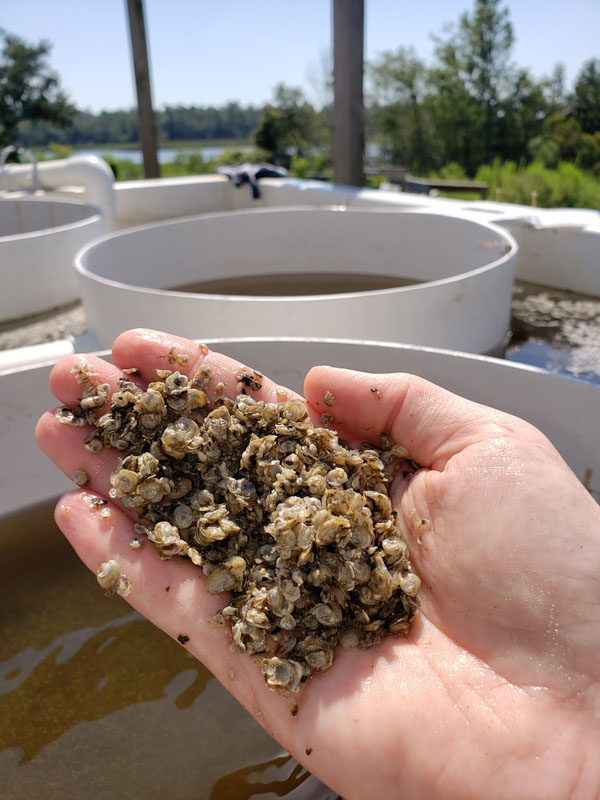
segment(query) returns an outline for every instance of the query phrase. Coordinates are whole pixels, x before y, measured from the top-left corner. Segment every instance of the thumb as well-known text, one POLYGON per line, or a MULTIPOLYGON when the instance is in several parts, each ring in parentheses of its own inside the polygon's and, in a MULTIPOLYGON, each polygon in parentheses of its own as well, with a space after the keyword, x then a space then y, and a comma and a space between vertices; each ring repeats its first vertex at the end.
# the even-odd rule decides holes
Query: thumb
POLYGON ((305 397, 309 407, 316 416, 329 415, 331 423, 345 439, 369 441, 378 445, 382 433, 390 436, 394 443, 405 446, 413 460, 423 466, 442 469, 449 458, 471 443, 480 439, 484 428, 504 422, 504 428, 511 418, 503 413, 467 400, 417 376, 405 373, 377 374, 365 373, 319 365, 310 370, 304 384, 305 397))

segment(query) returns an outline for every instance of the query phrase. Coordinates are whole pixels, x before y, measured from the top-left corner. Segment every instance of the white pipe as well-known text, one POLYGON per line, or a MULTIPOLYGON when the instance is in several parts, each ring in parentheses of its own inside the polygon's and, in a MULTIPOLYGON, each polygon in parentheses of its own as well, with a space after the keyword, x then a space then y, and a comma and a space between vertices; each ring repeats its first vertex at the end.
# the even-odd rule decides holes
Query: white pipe
MULTIPOLYGON (((103 209, 108 230, 116 230, 117 224, 115 198, 113 186, 114 177, 112 171, 106 162, 95 156, 74 156, 70 158, 37 163, 37 177, 41 189, 57 189, 66 185, 84 187, 86 201, 103 209)), ((32 173, 31 164, 17 165, 10 164, 3 167, 3 188, 8 191, 31 188, 32 173)))
POLYGON ((0 372, 35 366, 41 363, 55 362, 63 357, 75 353, 74 341, 69 338, 33 345, 14 348, 0 351, 0 372))

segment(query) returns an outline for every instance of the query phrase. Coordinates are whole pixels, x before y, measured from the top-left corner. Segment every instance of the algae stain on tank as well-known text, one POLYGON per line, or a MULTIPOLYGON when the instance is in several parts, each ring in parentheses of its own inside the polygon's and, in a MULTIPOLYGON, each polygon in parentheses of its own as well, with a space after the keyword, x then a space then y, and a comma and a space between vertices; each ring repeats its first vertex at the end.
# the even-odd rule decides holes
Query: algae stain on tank
POLYGON ((45 504, 0 520, 0 719, 0 769, 3 800, 40 797, 50 800, 81 796, 94 800, 105 796, 185 799, 212 798, 273 800, 278 797, 332 800, 337 797, 281 749, 221 686, 188 652, 136 613, 120 597, 106 598, 98 589, 95 578, 77 558, 52 521, 52 504, 45 504))

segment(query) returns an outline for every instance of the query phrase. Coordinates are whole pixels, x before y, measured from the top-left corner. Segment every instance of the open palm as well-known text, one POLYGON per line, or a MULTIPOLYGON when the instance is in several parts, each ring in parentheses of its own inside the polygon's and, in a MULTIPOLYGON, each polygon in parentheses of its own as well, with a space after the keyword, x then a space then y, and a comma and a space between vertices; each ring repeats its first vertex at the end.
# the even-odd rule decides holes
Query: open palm
MULTIPOLYGON (((266 688, 258 667, 246 655, 229 650, 229 634, 210 620, 225 602, 206 591, 201 570, 181 558, 162 562, 152 547, 130 550, 133 520, 115 501, 111 517, 101 517, 90 498, 108 495, 109 477, 119 460, 116 452, 89 453, 82 445, 90 430, 63 425, 49 412, 38 422, 39 445, 70 477, 78 467, 90 474, 90 486, 67 494, 57 505, 56 520, 84 562, 95 572, 101 562, 114 557, 133 583, 127 601, 174 638, 186 636, 185 645, 293 756, 348 800, 396 798, 593 798, 600 794, 600 658, 600 510, 544 436, 522 420, 464 400, 412 375, 370 375, 322 367, 311 370, 305 384, 306 398, 315 421, 325 411, 334 413, 336 426, 347 440, 378 441, 384 431, 423 467, 408 481, 398 477, 391 486, 400 529, 410 545, 413 564, 422 579, 421 610, 407 638, 390 637, 370 650, 340 651, 330 671, 313 677, 292 700, 266 688), (328 389, 337 398, 333 409, 324 405, 323 396, 328 389)), ((115 389, 123 368, 139 367, 141 381, 155 380, 155 369, 167 368, 170 349, 189 356, 185 371, 191 374, 201 362, 210 364, 215 378, 233 389, 241 365, 217 353, 204 354, 195 343, 150 331, 135 331, 120 336, 113 348, 114 365, 89 356, 88 366, 115 389)), ((82 393, 71 370, 76 357, 60 361, 51 375, 51 388, 62 404, 74 406, 82 393)), ((257 399, 277 400, 275 384, 266 379, 254 394, 257 399)))

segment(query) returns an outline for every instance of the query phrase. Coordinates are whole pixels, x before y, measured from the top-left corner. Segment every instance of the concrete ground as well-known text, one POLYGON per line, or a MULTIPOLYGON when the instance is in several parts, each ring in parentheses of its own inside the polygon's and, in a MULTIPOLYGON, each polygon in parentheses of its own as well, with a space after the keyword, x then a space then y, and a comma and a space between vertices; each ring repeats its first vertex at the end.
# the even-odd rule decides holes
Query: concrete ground
POLYGON ((13 321, 0 323, 0 350, 4 350, 24 346, 49 342, 64 338, 70 335, 78 335, 84 333, 87 329, 87 323, 84 309, 80 301, 51 311, 13 321))

